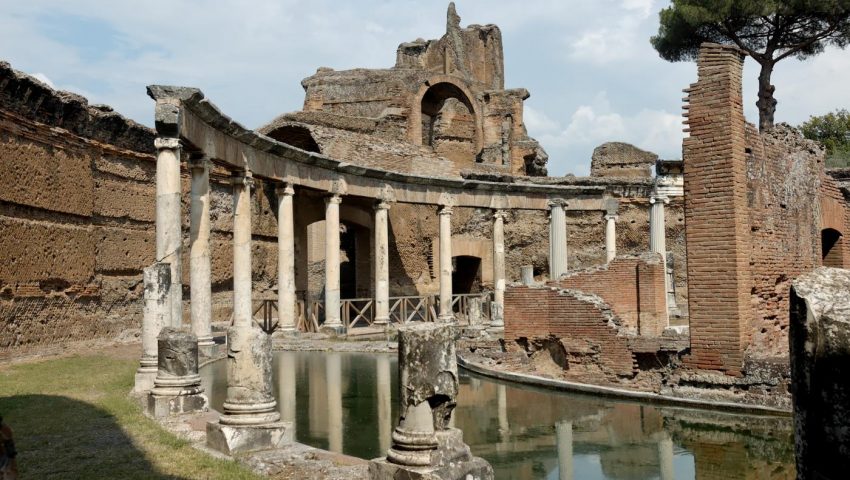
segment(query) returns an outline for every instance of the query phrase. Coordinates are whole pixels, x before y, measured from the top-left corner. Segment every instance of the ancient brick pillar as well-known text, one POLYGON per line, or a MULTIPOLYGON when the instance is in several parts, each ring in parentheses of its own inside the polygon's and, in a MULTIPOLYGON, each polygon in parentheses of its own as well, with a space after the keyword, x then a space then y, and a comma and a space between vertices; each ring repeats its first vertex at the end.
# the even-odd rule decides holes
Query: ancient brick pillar
POLYGON ((741 79, 744 56, 737 48, 705 43, 701 48, 698 63, 698 81, 687 89, 687 122, 690 135, 683 143, 684 153, 685 210, 691 344, 691 354, 687 362, 691 367, 723 371, 733 375, 741 375, 743 354, 748 342, 747 328, 751 317, 749 254, 750 250, 745 145, 745 123, 742 107, 741 79))

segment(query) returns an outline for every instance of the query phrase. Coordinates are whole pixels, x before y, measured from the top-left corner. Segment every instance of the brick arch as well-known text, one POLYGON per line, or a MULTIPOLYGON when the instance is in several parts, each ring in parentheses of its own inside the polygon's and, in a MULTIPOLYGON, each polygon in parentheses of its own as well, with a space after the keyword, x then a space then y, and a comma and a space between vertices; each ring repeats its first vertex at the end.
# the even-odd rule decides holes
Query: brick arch
POLYGON ((825 266, 839 268, 845 268, 844 259, 846 247, 846 241, 841 231, 833 228, 823 228, 821 232, 822 265, 825 266))
POLYGON ((473 93, 462 83, 455 77, 444 75, 437 75, 426 81, 412 97, 409 105, 408 136, 410 142, 417 145, 422 145, 422 114, 421 103, 426 94, 435 87, 442 84, 446 84, 458 90, 466 98, 459 98, 471 111, 475 120, 475 148, 478 153, 483 147, 483 123, 481 109, 477 102, 473 93))

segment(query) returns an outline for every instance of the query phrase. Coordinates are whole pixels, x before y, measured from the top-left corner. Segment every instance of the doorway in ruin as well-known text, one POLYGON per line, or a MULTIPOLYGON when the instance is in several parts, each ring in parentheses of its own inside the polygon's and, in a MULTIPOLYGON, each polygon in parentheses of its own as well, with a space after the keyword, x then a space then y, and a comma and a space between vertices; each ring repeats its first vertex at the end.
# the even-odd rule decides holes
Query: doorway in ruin
POLYGON ((472 256, 455 256, 452 260, 452 293, 456 295, 460 294, 481 293, 481 258, 472 256))
POLYGON ((839 268, 843 268, 842 235, 839 231, 831 228, 821 230, 822 262, 823 266, 839 268))
POLYGON ((431 146, 437 154, 457 162, 473 163, 476 153, 476 120, 474 108, 471 101, 461 89, 450 83, 442 82, 431 86, 422 97, 421 104, 421 145, 431 146))

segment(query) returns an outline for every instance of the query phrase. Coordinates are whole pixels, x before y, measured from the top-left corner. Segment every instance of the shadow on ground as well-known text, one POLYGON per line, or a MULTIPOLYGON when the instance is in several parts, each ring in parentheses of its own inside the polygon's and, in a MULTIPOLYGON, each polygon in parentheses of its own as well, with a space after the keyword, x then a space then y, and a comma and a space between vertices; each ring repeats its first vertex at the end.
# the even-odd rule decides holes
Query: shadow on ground
POLYGON ((98 478, 123 479, 178 479, 185 478, 161 473, 146 459, 146 453, 139 449, 119 425, 112 414, 91 404, 63 396, 43 395, 18 395, 0 398, 0 410, 6 423, 13 427, 18 453, 19 476, 23 479, 94 479, 98 478))

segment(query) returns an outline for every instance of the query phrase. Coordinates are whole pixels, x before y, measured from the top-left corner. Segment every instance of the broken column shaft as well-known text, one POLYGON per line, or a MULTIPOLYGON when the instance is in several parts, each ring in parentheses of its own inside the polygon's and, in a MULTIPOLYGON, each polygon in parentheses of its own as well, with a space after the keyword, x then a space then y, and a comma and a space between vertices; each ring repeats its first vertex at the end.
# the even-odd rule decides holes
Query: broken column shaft
POLYGON ((392 444, 385 458, 373 460, 369 468, 370 478, 385 480, 400 478, 431 480, 466 479, 485 480, 493 478, 493 470, 485 460, 473 456, 463 440, 461 431, 450 426, 452 412, 456 405, 459 386, 455 349, 455 326, 441 323, 407 324, 399 328, 400 408, 399 421, 391 436, 392 444))
POLYGON ((148 410, 151 415, 158 417, 202 411, 206 411, 208 407, 208 402, 201 386, 201 379, 198 372, 198 343, 197 338, 193 333, 171 327, 164 327, 158 337, 158 369, 156 378, 148 399, 148 410))
POLYGON ((144 302, 141 332, 143 353, 140 362, 140 366, 136 374, 134 392, 141 393, 149 391, 154 385, 154 380, 157 374, 157 368, 158 349, 157 338, 162 328, 171 325, 171 266, 166 263, 155 263, 143 270, 144 302))

